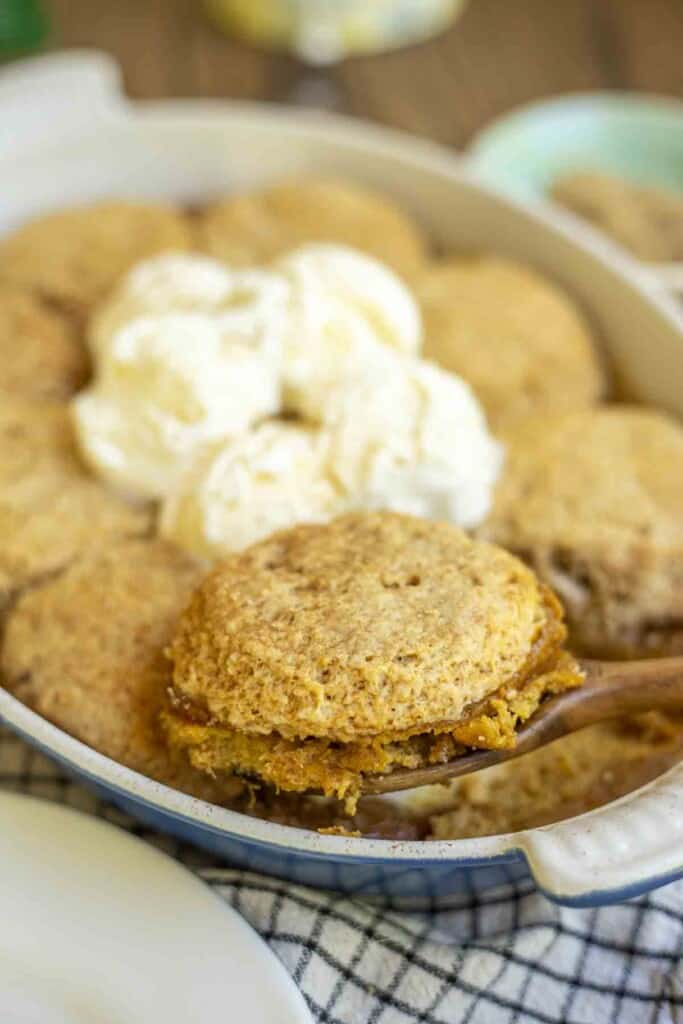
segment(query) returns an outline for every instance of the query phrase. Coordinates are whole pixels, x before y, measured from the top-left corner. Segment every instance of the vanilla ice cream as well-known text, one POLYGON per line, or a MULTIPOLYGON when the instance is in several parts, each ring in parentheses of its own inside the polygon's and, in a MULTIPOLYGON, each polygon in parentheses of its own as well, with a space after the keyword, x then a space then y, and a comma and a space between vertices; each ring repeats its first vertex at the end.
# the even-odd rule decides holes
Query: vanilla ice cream
POLYGON ((243 547, 275 530, 302 521, 321 521, 348 509, 383 507, 474 527, 486 515, 502 452, 488 432, 481 409, 464 381, 419 359, 421 324, 417 304, 403 282, 381 263, 353 249, 334 244, 309 244, 292 251, 268 269, 234 270, 199 254, 168 254, 134 267, 94 318, 89 336, 96 364, 95 383, 73 401, 78 440, 85 457, 97 473, 131 495, 165 499, 160 523, 164 534, 195 554, 212 558, 243 547), (265 420, 284 411, 295 411, 307 425, 265 420))
POLYGON ((492 489, 501 467, 502 449, 489 433, 481 407, 467 385, 461 379, 423 360, 398 357, 383 376, 362 375, 330 391, 323 430, 329 476, 354 508, 384 508, 430 518, 445 519, 467 528, 475 526, 485 517, 490 505, 492 489))
POLYGON ((418 307, 409 290, 393 272, 373 258, 351 248, 329 244, 308 244, 292 252, 279 261, 273 269, 282 276, 289 286, 288 306, 284 329, 283 378, 285 402, 290 409, 314 421, 322 420, 329 390, 349 376, 357 374, 361 367, 379 374, 392 352, 415 355, 421 344, 421 323, 418 307))
POLYGON ((318 432, 284 422, 272 421, 261 425, 231 442, 219 443, 204 451, 180 482, 177 492, 166 499, 162 509, 160 528, 162 534, 196 556, 213 559, 243 548, 279 529, 301 522, 324 521, 342 510, 339 498, 323 470, 318 432))
POLYGON ((123 279, 117 288, 98 310, 90 322, 88 333, 90 347, 96 356, 107 351, 121 327, 139 317, 171 313, 194 312, 222 316, 225 326, 236 335, 246 332, 246 337, 235 340, 258 341, 263 332, 271 333, 281 320, 289 293, 288 284, 278 275, 265 270, 244 270, 232 272, 223 264, 206 256, 190 253, 165 254, 137 265, 123 279))
POLYGON ((95 385, 75 398, 73 408, 78 439, 85 458, 97 473, 125 492, 146 497, 160 497, 171 491, 196 452, 208 442, 240 434, 258 420, 278 411, 280 404, 279 342, 264 337, 258 347, 235 340, 235 334, 218 319, 202 313, 178 312, 139 317, 120 327, 111 338, 107 350, 99 353, 95 385))

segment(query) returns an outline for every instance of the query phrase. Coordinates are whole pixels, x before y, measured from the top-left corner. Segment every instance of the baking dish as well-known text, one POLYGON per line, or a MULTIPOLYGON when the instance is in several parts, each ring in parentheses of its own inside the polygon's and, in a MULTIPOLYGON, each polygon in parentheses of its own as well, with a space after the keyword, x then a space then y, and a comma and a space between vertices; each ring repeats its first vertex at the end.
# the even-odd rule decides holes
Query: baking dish
MULTIPOLYGON (((193 101, 129 104, 120 93, 117 67, 101 54, 74 52, 23 63, 0 76, 0 232, 45 210, 111 195, 197 199, 296 173, 335 173, 378 186, 416 213, 441 245, 492 250, 529 262, 566 286, 585 306, 599 330, 622 387, 633 396, 683 415, 683 317, 673 301, 660 293, 627 255, 589 228, 551 208, 513 201, 482 185, 458 157, 439 147, 379 128, 326 115, 256 105, 193 101)), ((444 903, 461 893, 530 875, 552 900, 572 905, 598 905, 635 895, 683 875, 683 765, 613 804, 564 822, 510 835, 424 843, 322 835, 258 820, 199 801, 144 778, 93 751, 40 718, 0 688, 0 720, 140 820, 203 847, 236 864, 302 882, 416 907, 444 903)))

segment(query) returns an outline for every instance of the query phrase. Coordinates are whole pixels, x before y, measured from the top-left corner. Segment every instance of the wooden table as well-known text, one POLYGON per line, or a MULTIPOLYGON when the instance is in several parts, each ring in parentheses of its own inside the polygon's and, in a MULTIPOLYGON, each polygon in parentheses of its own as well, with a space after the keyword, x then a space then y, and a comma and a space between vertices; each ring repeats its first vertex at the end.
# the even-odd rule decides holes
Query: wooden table
POLYGON ((329 71, 330 79, 304 68, 290 56, 261 52, 227 38, 205 21, 199 0, 47 0, 54 27, 52 44, 57 47, 92 46, 111 52, 122 65, 128 92, 135 97, 188 96, 252 98, 278 101, 301 95, 324 104, 329 98, 344 111, 390 124, 460 147, 491 118, 515 106, 541 96, 577 90, 627 88, 683 96, 683 0, 472 0, 464 15, 449 32, 428 43, 385 56, 350 60, 329 71))

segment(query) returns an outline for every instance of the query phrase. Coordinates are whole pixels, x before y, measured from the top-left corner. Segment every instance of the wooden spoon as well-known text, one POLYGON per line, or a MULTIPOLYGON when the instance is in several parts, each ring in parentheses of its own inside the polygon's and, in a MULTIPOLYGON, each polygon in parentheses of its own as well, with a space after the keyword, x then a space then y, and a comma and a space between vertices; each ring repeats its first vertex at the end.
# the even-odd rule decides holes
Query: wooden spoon
POLYGON ((518 731, 514 748, 501 750, 482 750, 460 756, 448 762, 415 769, 398 769, 387 774, 364 777, 362 785, 363 794, 382 794, 443 782, 513 759, 590 725, 623 715, 655 710, 683 711, 683 656, 625 662, 605 662, 586 660, 579 662, 586 676, 583 686, 565 691, 544 701, 535 713, 518 731))

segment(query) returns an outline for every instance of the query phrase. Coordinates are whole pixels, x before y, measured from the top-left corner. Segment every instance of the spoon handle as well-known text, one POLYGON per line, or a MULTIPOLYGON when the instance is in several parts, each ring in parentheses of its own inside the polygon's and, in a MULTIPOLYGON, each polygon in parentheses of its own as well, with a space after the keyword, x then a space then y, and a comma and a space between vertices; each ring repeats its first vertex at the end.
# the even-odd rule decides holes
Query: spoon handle
POLYGON ((609 662, 585 660, 581 663, 586 675, 584 686, 561 694, 557 704, 561 706, 566 732, 573 732, 586 726, 612 717, 654 710, 683 711, 683 657, 674 657, 624 662, 609 662))

